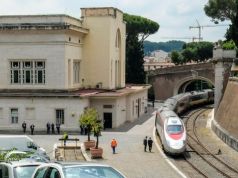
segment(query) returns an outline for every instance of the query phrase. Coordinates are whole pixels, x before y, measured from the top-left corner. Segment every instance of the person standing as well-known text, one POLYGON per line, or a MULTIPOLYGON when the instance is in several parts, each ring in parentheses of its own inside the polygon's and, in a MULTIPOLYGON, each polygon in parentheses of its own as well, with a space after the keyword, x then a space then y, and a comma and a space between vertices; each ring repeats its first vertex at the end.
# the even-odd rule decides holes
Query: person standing
POLYGON ((54 128, 55 126, 53 122, 51 125, 52 134, 55 134, 55 129, 54 128))
POLYGON ((84 129, 82 125, 80 123, 80 134, 83 135, 84 131, 84 129))
POLYGON ((56 124, 57 133, 60 134, 60 123, 58 121, 56 124))
POLYGON ((34 131, 35 125, 33 123, 30 127, 31 133, 31 135, 34 135, 34 131))
POLYGON ((27 125, 25 121, 22 123, 22 126, 24 134, 26 133, 26 129, 27 125))
POLYGON ((65 132, 63 136, 64 144, 64 146, 66 146, 66 142, 68 138, 68 134, 65 132))
POLYGON ((47 129, 47 134, 50 134, 50 128, 51 126, 49 122, 48 121, 46 125, 47 129))
POLYGON ((115 154, 115 150, 117 146, 117 141, 114 139, 112 139, 111 144, 112 149, 113 153, 114 154, 115 154))
POLYGON ((148 140, 147 142, 147 136, 146 136, 143 141, 144 148, 144 152, 146 152, 148 140))
POLYGON ((151 152, 152 148, 153 140, 152 141, 151 136, 148 140, 149 151, 151 152))

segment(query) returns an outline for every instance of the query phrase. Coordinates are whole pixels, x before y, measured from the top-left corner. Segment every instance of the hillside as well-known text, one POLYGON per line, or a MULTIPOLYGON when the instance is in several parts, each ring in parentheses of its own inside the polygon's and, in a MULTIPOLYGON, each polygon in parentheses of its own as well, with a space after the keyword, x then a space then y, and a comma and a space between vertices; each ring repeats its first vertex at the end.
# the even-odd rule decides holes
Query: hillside
POLYGON ((144 41, 144 51, 145 55, 147 55, 151 52, 155 50, 162 50, 168 52, 170 52, 174 50, 180 51, 185 43, 184 41, 180 41, 172 40, 173 41, 163 42, 156 42, 144 41))

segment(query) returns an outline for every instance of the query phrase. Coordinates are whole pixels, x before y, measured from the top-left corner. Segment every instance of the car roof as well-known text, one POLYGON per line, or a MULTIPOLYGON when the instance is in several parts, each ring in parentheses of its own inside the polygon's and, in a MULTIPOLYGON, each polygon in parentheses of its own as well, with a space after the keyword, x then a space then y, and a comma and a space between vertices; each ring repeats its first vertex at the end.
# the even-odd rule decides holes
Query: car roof
POLYGON ((36 165, 39 166, 37 165, 42 165, 43 163, 42 162, 28 161, 10 161, 8 162, 0 162, 0 164, 3 164, 8 165, 14 167, 19 166, 23 166, 34 165, 32 166, 36 165))
POLYGON ((75 166, 91 166, 106 167, 111 167, 111 166, 104 164, 93 163, 81 162, 56 162, 54 163, 60 165, 64 167, 75 166))
POLYGON ((118 172, 118 174, 119 172, 122 176, 127 177, 120 172, 120 171, 113 167, 109 165, 103 164, 94 163, 80 162, 56 162, 52 163, 43 163, 39 168, 45 167, 46 166, 50 166, 54 167, 58 169, 63 169, 73 167, 87 167, 91 166, 98 167, 111 168, 118 172))

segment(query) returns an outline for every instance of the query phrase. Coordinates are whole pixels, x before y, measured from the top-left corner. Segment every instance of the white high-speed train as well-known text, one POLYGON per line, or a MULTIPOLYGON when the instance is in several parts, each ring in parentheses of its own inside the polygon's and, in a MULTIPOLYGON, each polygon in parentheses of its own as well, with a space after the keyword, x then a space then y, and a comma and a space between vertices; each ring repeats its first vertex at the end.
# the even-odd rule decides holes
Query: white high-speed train
POLYGON ((170 98, 166 100, 162 106, 157 110, 155 124, 156 129, 161 141, 163 150, 166 152, 164 153, 173 154, 182 154, 186 149, 186 132, 183 121, 181 120, 177 114, 180 114, 191 107, 202 104, 209 103, 214 101, 214 91, 210 89, 205 89, 207 90, 189 92, 177 95, 170 98))

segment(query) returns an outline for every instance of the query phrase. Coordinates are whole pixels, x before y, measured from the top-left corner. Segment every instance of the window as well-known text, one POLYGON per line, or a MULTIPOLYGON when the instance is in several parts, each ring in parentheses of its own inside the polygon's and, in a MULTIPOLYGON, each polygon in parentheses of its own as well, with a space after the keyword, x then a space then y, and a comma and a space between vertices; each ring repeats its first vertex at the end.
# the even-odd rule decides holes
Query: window
POLYGON ((45 172, 46 174, 47 167, 42 167, 44 168, 41 168, 37 170, 35 175, 34 178, 40 178, 44 177, 45 172))
POLYGON ((17 124, 18 122, 18 109, 16 108, 12 108, 11 111, 11 123, 13 124, 17 124))
POLYGON ((170 134, 178 134, 182 132, 183 132, 183 128, 182 125, 168 125, 167 128, 167 132, 170 134))
POLYGON ((74 83, 79 83, 80 81, 80 61, 74 61, 73 64, 73 79, 74 83))
POLYGON ((4 165, 0 165, 0 174, 1 178, 9 178, 9 174, 8 167, 4 165))
POLYGON ((38 84, 44 84, 45 82, 45 62, 41 61, 36 61, 35 64, 35 83, 38 84))
POLYGON ((43 61, 34 61, 28 60, 26 61, 12 61, 10 62, 11 70, 11 83, 14 84, 44 84, 45 82, 45 62, 43 61))
POLYGON ((22 79, 23 77, 23 83, 25 84, 29 84, 33 83, 33 66, 31 61, 26 61, 21 63, 23 63, 23 74, 22 79))
POLYGON ((11 62, 11 83, 21 83, 21 77, 20 79, 21 73, 20 67, 21 68, 20 66, 20 62, 11 62))
POLYGON ((113 105, 103 105, 103 108, 113 108, 113 105))
POLYGON ((56 123, 63 124, 64 124, 64 110, 62 109, 56 109, 56 123))

